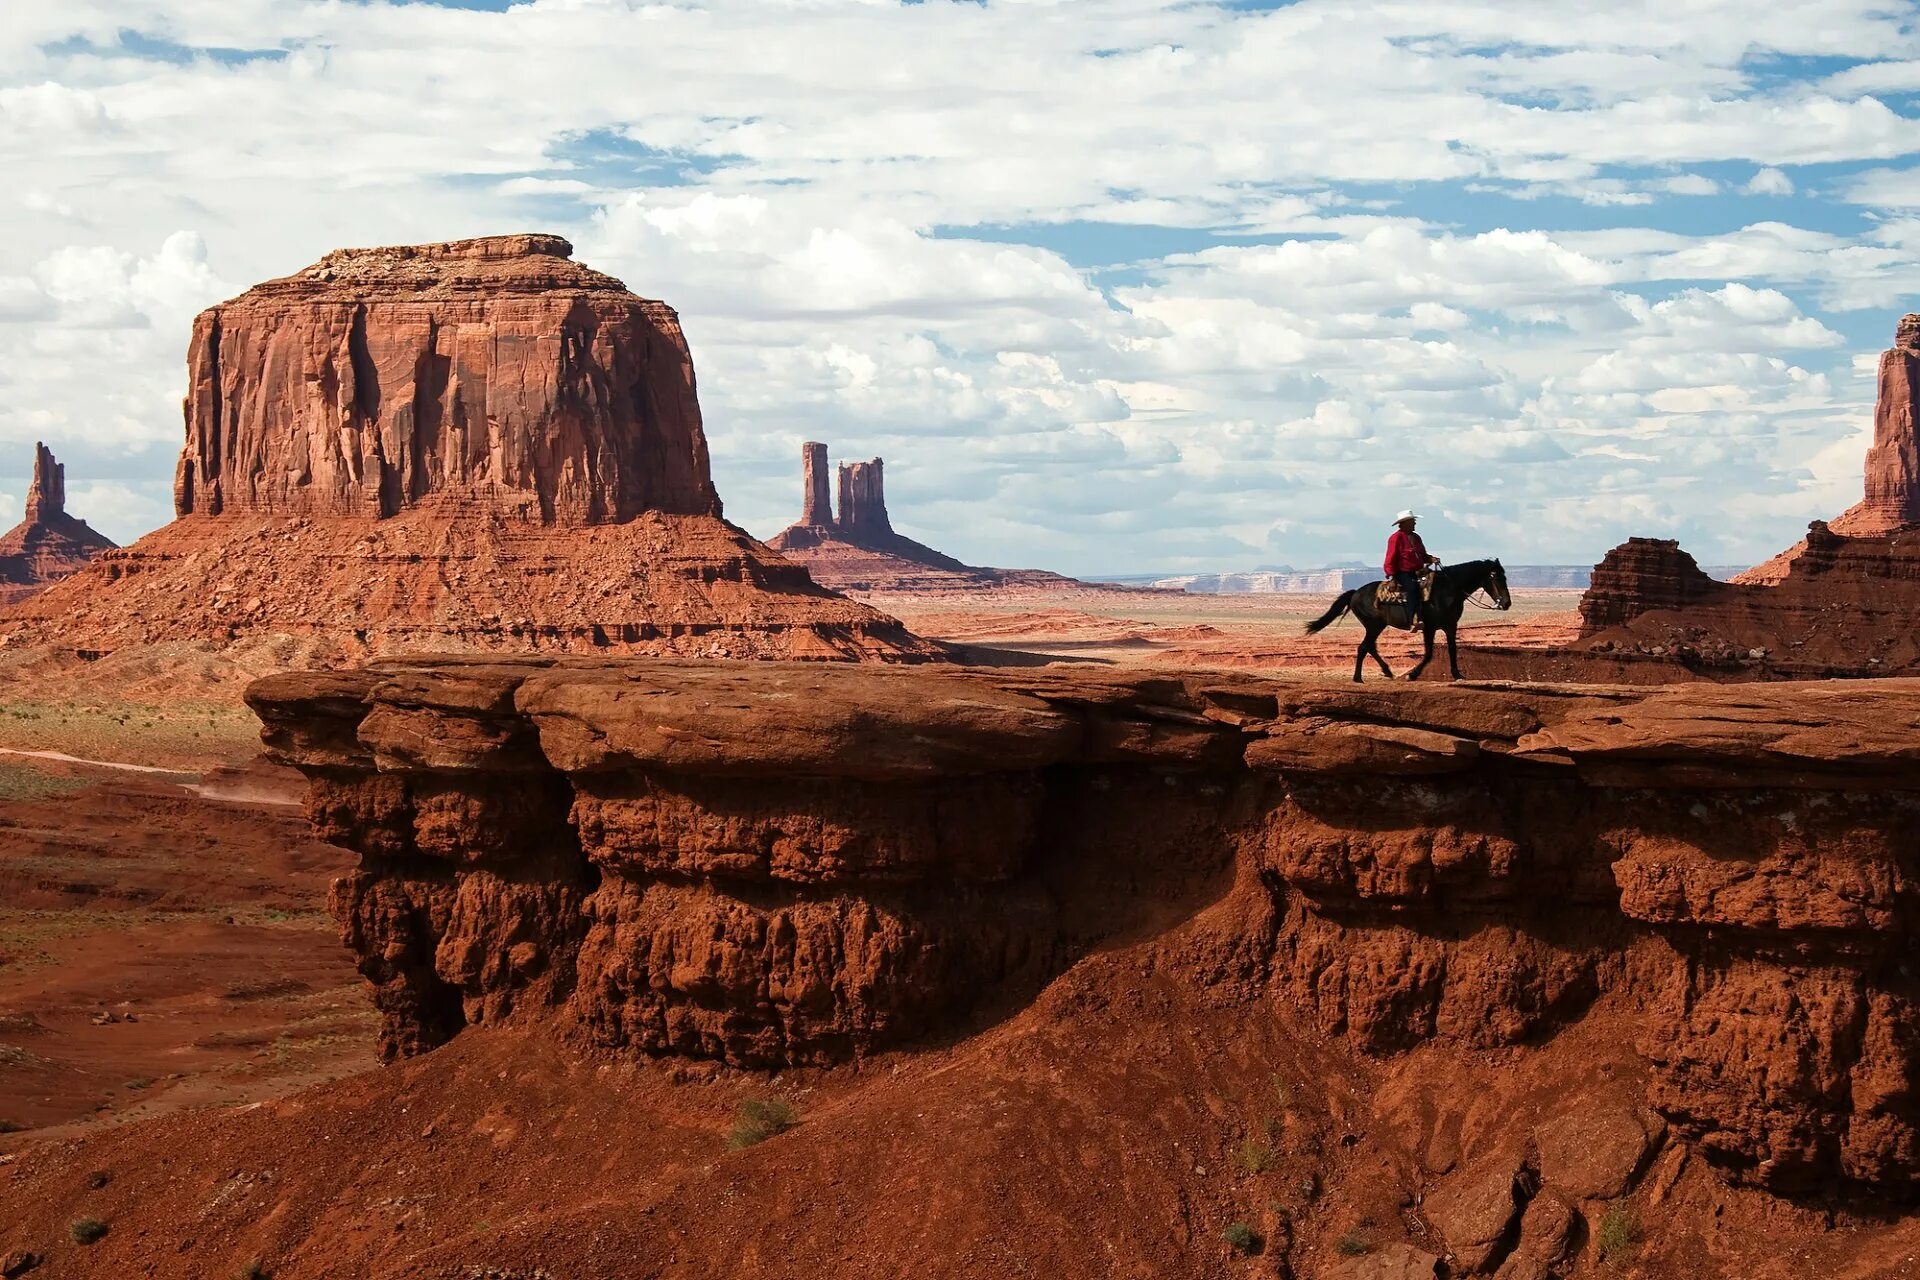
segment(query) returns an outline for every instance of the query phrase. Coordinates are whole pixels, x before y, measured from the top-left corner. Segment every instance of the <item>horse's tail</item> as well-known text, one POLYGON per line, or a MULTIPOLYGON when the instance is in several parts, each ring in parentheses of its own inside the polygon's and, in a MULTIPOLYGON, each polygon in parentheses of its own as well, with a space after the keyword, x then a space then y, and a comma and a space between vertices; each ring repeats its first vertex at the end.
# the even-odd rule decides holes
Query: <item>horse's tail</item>
POLYGON ((1322 616, 1305 624, 1304 629, 1305 634, 1317 634, 1348 612, 1359 589, 1357 588, 1345 592, 1338 597, 1322 616))

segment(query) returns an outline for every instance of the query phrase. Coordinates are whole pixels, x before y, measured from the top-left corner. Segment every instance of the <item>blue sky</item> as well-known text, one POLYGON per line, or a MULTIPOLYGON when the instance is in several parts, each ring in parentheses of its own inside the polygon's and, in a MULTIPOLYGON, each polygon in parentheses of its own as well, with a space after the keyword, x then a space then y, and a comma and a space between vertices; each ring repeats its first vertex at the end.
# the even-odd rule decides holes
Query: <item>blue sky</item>
POLYGON ((1084 572, 1219 570, 1373 557, 1394 509, 1421 507, 1441 555, 1588 562, 1631 533, 1680 537, 1706 563, 1759 560, 1857 498, 1877 357, 1901 313, 1920 309, 1920 4, 1864 0, 1554 6, 1510 2, 1236 5, 1130 0, 1005 4, 786 2, 644 5, 618 0, 390 4, 333 0, 76 0, 12 15, 0 39, 0 146, 11 180, 0 204, 0 502, 19 502, 33 440, 47 439, 68 463, 72 507, 121 540, 165 522, 192 313, 337 248, 539 228, 569 236, 580 258, 679 308, 693 346, 718 482, 731 518, 766 537, 798 513, 798 442, 825 439, 839 458, 885 455, 895 524, 970 561, 1084 572))

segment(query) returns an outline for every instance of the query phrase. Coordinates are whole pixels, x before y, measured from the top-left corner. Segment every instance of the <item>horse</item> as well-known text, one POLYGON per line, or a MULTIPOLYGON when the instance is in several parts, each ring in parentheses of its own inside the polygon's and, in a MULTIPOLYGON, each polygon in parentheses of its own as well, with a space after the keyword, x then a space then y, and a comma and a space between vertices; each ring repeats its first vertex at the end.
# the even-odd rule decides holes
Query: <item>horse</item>
MULTIPOLYGON (((1436 569, 1421 622, 1425 643, 1424 656, 1408 675, 1409 680, 1417 679, 1434 656, 1434 632, 1444 630, 1452 679, 1461 679, 1454 635, 1469 596, 1484 590, 1500 611, 1512 607, 1503 565, 1496 559, 1471 561, 1436 569)), ((1378 603, 1376 596, 1383 582, 1372 582, 1341 594, 1322 616, 1304 625, 1306 634, 1316 634, 1350 611, 1367 630, 1356 652, 1353 680, 1361 683, 1365 657, 1370 653, 1387 679, 1394 676, 1376 647, 1379 634, 1390 625, 1408 629, 1409 602, 1378 603)))

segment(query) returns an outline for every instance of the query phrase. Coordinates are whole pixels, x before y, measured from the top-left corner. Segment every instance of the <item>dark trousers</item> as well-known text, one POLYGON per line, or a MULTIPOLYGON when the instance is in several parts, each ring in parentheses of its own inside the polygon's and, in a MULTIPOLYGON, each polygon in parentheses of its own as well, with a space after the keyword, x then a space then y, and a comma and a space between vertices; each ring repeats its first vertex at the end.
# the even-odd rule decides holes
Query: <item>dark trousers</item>
POLYGON ((1403 590, 1409 603, 1412 615, 1418 617, 1423 606, 1423 599, 1418 572, 1402 571, 1394 574, 1393 579, 1403 590))

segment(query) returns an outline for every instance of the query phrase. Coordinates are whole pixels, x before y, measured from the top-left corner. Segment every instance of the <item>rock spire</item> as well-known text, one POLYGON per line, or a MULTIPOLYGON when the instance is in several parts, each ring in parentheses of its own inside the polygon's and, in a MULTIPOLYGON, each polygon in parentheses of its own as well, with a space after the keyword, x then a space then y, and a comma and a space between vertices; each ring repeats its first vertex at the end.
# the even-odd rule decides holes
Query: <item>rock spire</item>
POLYGON ((30 523, 40 522, 50 516, 64 515, 65 509, 64 467, 56 461, 53 454, 44 443, 36 443, 34 467, 25 505, 25 519, 30 523))
POLYGON ((32 475, 26 497, 24 521, 0 537, 0 605, 10 604, 32 597, 49 585, 83 570, 99 553, 115 548, 115 543, 65 511, 64 467, 44 443, 36 443, 32 475))
POLYGON ((1920 523, 1920 434, 1915 429, 1920 416, 1920 314, 1906 314, 1897 324, 1894 346, 1882 354, 1879 364, 1873 443, 1866 457, 1863 501, 1831 523, 1835 531, 1847 536, 1861 536, 1885 532, 1904 525, 1920 523))

